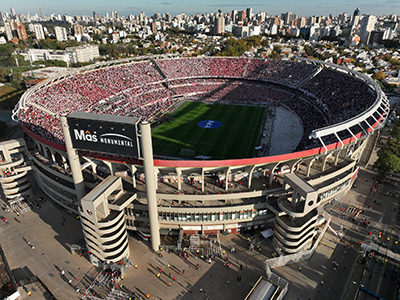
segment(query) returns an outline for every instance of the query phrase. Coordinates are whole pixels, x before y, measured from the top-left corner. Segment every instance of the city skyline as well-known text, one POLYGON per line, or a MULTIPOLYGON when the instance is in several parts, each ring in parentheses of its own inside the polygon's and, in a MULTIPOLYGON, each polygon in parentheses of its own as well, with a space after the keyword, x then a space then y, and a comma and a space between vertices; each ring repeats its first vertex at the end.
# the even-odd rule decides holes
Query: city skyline
POLYGON ((193 3, 189 0, 151 0, 144 2, 133 2, 126 0, 119 1, 118 4, 107 2, 103 0, 97 1, 87 1, 83 4, 81 1, 71 0, 66 3, 52 3, 42 0, 36 0, 33 2, 26 0, 22 0, 17 3, 13 3, 8 7, 3 5, 0 9, 0 11, 9 13, 12 6, 17 14, 25 14, 28 12, 32 15, 36 14, 40 15, 39 9, 42 8, 45 15, 57 14, 80 15, 91 15, 93 11, 103 16, 107 12, 118 11, 120 15, 127 15, 131 14, 136 15, 143 11, 148 15, 156 13, 169 13, 173 15, 184 13, 188 15, 200 13, 213 13, 220 9, 225 13, 235 9, 239 11, 244 10, 248 7, 253 7, 253 14, 261 11, 265 11, 270 15, 279 15, 287 11, 304 16, 321 15, 337 15, 347 12, 351 15, 357 7, 361 7, 361 14, 372 14, 377 16, 395 14, 400 14, 400 1, 394 0, 360 0, 351 3, 343 0, 337 0, 334 4, 327 0, 310 0, 305 3, 292 0, 286 0, 278 2, 269 0, 264 2, 257 0, 246 3, 235 1, 222 0, 219 2, 215 2, 208 0, 202 1, 201 4, 193 3))

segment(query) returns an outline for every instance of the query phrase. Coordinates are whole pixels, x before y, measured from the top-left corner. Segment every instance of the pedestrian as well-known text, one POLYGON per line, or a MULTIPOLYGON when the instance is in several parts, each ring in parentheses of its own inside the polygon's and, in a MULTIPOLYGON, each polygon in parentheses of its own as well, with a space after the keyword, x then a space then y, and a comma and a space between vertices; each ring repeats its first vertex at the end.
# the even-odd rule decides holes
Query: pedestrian
POLYGON ((299 269, 300 273, 302 269, 300 266, 299 269))
POLYGON ((240 264, 240 270, 243 270, 243 266, 244 265, 240 264))
POLYGON ((62 269, 61 274, 64 275, 65 273, 64 269, 63 271, 62 269))
POLYGON ((230 281, 228 279, 227 282, 228 286, 230 283, 230 281))

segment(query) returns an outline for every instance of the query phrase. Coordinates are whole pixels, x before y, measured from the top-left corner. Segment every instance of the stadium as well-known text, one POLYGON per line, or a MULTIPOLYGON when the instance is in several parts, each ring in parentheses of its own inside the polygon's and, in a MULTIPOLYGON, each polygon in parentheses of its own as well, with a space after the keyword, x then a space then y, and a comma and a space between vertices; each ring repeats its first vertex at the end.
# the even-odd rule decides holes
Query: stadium
MULTIPOLYGON (((295 253, 312 248, 324 205, 340 198, 352 187, 360 165, 367 165, 381 127, 390 113, 388 100, 377 84, 367 76, 337 65, 306 59, 292 61, 236 57, 203 57, 153 56, 97 63, 40 83, 26 92, 13 112, 15 118, 29 137, 28 154, 37 184, 46 195, 62 206, 80 215, 86 244, 93 264, 100 266, 105 262, 116 262, 129 257, 127 232, 134 232, 144 239, 149 239, 154 250, 165 245, 168 236, 204 235, 219 232, 226 234, 268 229, 273 230, 273 243, 278 254, 295 253), (73 122, 67 119, 74 114, 96 116, 117 122, 119 117, 126 121, 133 120, 138 134, 139 154, 116 154, 101 147, 88 149, 74 147, 69 133, 73 122), (151 138, 145 138, 148 132, 151 124, 151 138)), ((29 189, 16 177, 16 183, 7 195, 9 199, 29 195, 29 189)), ((74 135, 92 142, 98 138, 87 128, 74 135)), ((18 164, 9 168, 8 182, 18 175, 18 164)), ((5 158, 14 154, 20 145, 12 145, 10 149, 1 151, 5 158)), ((109 138, 102 141, 122 147, 121 141, 109 138)), ((178 249, 189 245, 184 239, 178 239, 178 249)))

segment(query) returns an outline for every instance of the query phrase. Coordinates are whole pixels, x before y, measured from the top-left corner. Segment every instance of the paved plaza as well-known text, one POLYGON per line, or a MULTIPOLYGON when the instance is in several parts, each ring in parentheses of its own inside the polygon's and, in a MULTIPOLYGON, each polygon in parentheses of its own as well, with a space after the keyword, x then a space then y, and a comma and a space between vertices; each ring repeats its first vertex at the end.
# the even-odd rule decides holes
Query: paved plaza
MULTIPOLYGON (((210 264, 191 254, 187 262, 176 254, 163 251, 163 258, 151 251, 148 243, 129 237, 132 265, 137 264, 138 268, 130 267, 121 282, 123 291, 144 299, 146 294, 150 294, 151 299, 243 299, 260 276, 264 275, 264 261, 272 256, 271 242, 267 241, 261 246, 261 252, 247 250, 247 234, 220 236, 222 247, 231 267, 226 267, 224 257, 218 257, 210 264), (230 253, 231 246, 235 247, 236 253, 230 253), (162 268, 161 277, 156 276, 162 268)), ((93 281, 100 270, 91 266, 86 257, 70 253, 69 245, 82 241, 83 237, 79 220, 72 214, 48 199, 41 207, 18 217, 12 213, 3 213, 9 221, 0 223, 0 239, 9 265, 17 281, 35 275, 39 277, 57 299, 77 299, 93 281), (60 274, 64 269, 65 275, 60 274), (68 283, 72 278, 72 284, 68 283)), ((309 261, 275 269, 273 271, 290 282, 289 289, 286 299, 318 299, 317 287, 329 267, 329 260, 334 249, 344 243, 328 230, 316 252, 309 261), (299 265, 303 270, 299 273, 299 265)), ((355 187, 347 194, 344 200, 349 205, 361 205, 366 191, 369 193, 374 174, 362 170, 355 187), (366 177, 370 178, 367 182, 366 177)), ((332 220, 332 228, 338 230, 343 223, 348 229, 352 225, 340 217, 340 208, 332 207, 338 211, 332 220)), ((30 299, 44 299, 41 290, 32 286, 30 299)), ((27 298, 27 289, 22 289, 20 293, 27 298)), ((352 241, 356 250, 358 241, 352 241)))
MULTIPOLYGON (((360 282, 368 283, 369 274, 365 275, 365 264, 358 264, 360 242, 365 240, 368 231, 380 225, 385 238, 399 235, 398 222, 400 217, 394 210, 398 204, 398 199, 386 196, 386 192, 394 193, 399 187, 380 184, 373 189, 376 176, 371 168, 361 169, 353 188, 338 202, 327 209, 332 216, 331 229, 327 231, 311 260, 271 270, 289 282, 289 290, 285 299, 353 299, 358 292, 360 282), (358 225, 352 219, 350 207, 364 210, 364 216, 358 216, 359 221, 365 216, 371 223, 367 226, 358 225), (341 230, 341 225, 346 229, 342 240, 333 233, 341 230), (332 268, 332 261, 338 262, 340 268, 332 268), (383 216, 383 223, 378 224, 383 216)), ((129 236, 130 258, 133 265, 137 264, 137 269, 129 267, 118 289, 144 300, 147 293, 151 299, 244 299, 260 276, 265 276, 264 265, 265 260, 271 257, 273 252, 270 241, 265 241, 260 251, 248 251, 246 239, 251 233, 225 236, 220 235, 221 244, 230 266, 226 267, 224 257, 217 257, 211 264, 191 255, 187 262, 176 254, 163 251, 162 257, 151 251, 149 244, 129 236), (231 246, 235 247, 236 253, 230 253, 231 246), (162 270, 160 277, 155 276, 162 270)), ((70 252, 69 245, 82 242, 83 236, 79 219, 73 214, 48 199, 37 208, 20 216, 10 213, 0 212, 8 221, 0 223, 0 241, 9 266, 17 282, 36 275, 57 299, 79 299, 100 272, 89 263, 85 253, 81 256, 70 252)), ((23 299, 46 299, 41 288, 34 283, 19 288, 23 299)), ((35 185, 36 197, 44 197, 35 185)), ((385 284, 380 281, 379 288, 385 288, 385 284)), ((103 298, 109 291, 104 289, 103 298)), ((0 206, 4 207, 5 203, 1 201, 0 206)))

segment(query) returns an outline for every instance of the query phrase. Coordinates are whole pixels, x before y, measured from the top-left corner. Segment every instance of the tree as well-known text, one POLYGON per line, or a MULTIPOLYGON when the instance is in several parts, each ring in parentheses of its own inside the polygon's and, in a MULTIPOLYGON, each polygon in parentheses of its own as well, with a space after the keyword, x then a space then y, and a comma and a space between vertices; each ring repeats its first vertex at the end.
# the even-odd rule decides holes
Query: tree
POLYGON ((400 126, 397 126, 393 128, 391 133, 391 137, 395 139, 400 141, 400 126))
POLYGON ((372 77, 373 79, 377 80, 381 80, 385 78, 386 76, 384 72, 382 71, 378 71, 377 73, 376 71, 372 77))
POLYGON ((280 59, 280 54, 278 52, 274 51, 273 50, 270 56, 272 59, 280 59))
POLYGON ((381 149, 378 153, 379 158, 375 161, 374 167, 378 169, 379 177, 383 178, 389 174, 400 171, 400 158, 394 154, 389 150, 385 149, 381 149))
POLYGON ((396 58, 391 58, 389 61, 390 64, 395 65, 399 65, 400 63, 398 59, 396 58))

